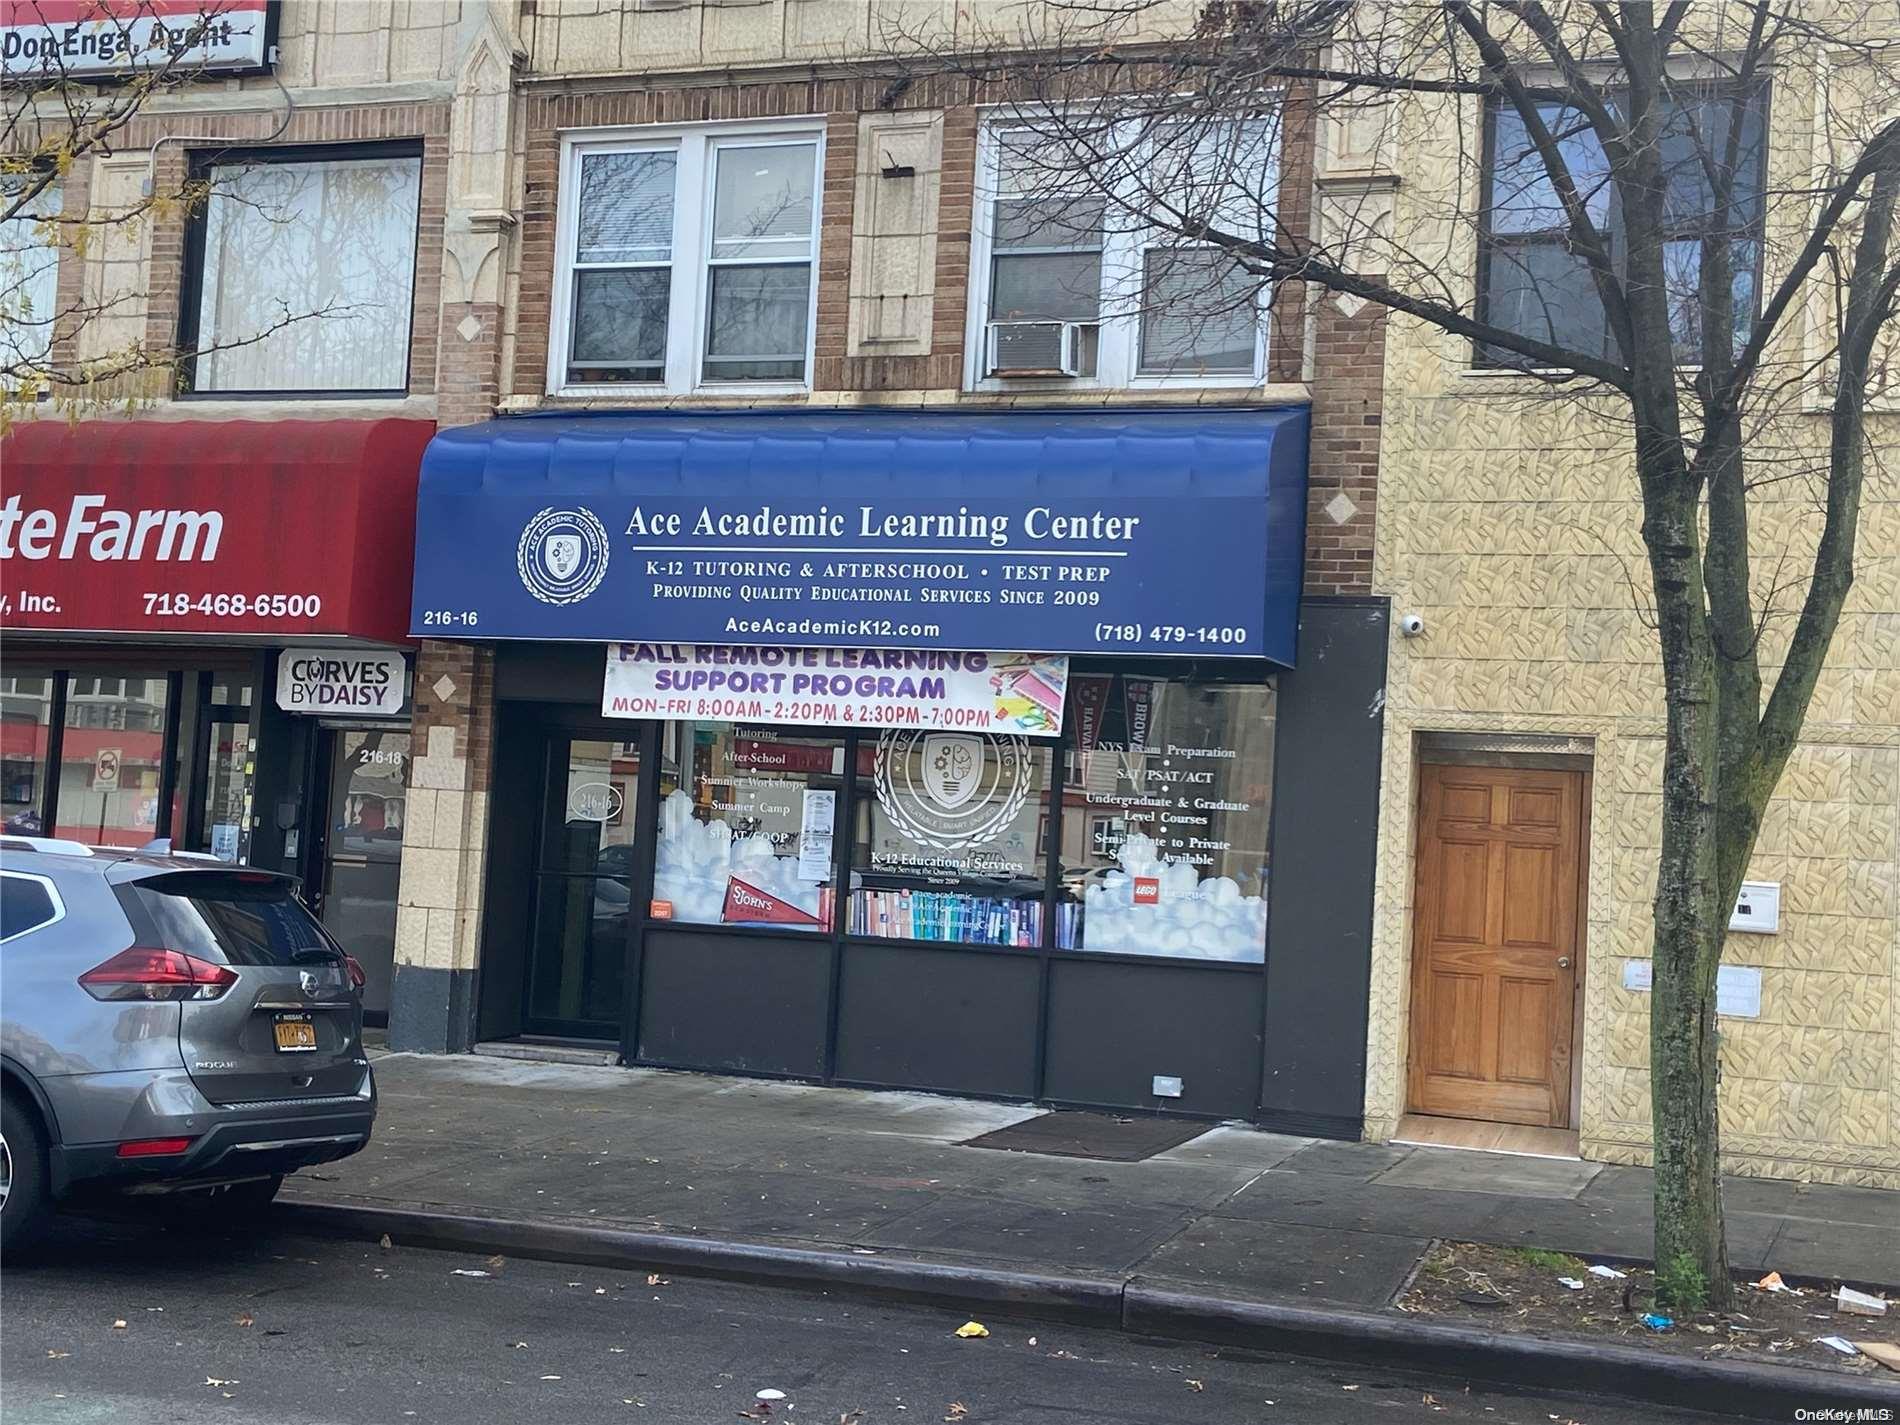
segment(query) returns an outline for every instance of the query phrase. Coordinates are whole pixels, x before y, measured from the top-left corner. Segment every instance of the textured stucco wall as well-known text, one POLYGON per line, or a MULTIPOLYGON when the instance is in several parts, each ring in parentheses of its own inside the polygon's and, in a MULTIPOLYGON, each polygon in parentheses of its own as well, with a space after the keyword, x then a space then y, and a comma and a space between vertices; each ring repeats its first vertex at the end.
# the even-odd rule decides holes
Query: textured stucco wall
MULTIPOLYGON (((1397 318, 1389 325, 1374 582, 1399 612, 1422 612, 1428 632, 1392 643, 1383 774, 1379 896, 1375 920, 1366 1114, 1369 1137, 1388 1137, 1405 1102, 1417 735, 1431 731, 1568 734, 1593 743, 1578 1129, 1586 1158, 1645 1162, 1649 1145, 1648 996, 1620 987, 1625 961, 1648 956, 1660 820, 1661 678, 1654 638, 1640 611, 1648 596, 1633 468, 1617 403, 1548 393, 1519 378, 1469 373, 1470 346, 1397 318)), ((1731 936, 1726 962, 1763 968, 1761 1018, 1721 1020, 1723 1146, 1734 1171, 1900 1187, 1900 1043, 1894 1017, 1900 970, 1900 468, 1876 460, 1869 465, 1855 585, 1799 748, 1771 807, 1749 877, 1783 883, 1781 933, 1731 936)), ((1445 108, 1412 112, 1398 208, 1398 229, 1441 244, 1450 270, 1471 273, 1471 253, 1443 217, 1442 194, 1460 191, 1447 124, 1477 120, 1445 108)), ((1763 585, 1792 577, 1810 555, 1820 523, 1812 482, 1793 478, 1754 492, 1754 571, 1763 585)), ((1825 448, 1826 422, 1819 413, 1791 417, 1779 434, 1786 453, 1813 456, 1825 448)), ((1814 141, 1793 118, 1776 124, 1770 162, 1786 171, 1814 141)), ((1900 451, 1900 415, 1874 416, 1876 448, 1900 451)), ((1784 617, 1764 636, 1768 678, 1792 619, 1784 617)), ((1777 113, 1814 112, 1789 93, 1777 113)))

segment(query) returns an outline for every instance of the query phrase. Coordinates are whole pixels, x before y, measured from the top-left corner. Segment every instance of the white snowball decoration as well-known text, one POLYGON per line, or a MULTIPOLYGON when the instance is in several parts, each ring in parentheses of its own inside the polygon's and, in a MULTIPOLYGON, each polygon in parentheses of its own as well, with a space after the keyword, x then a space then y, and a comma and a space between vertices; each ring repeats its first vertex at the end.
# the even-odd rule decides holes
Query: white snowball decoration
POLYGON ((758 890, 818 915, 819 886, 798 878, 796 854, 777 855, 769 835, 752 835, 734 839, 728 824, 717 820, 701 822, 694 816, 692 798, 681 788, 667 796, 661 808, 659 839, 656 846, 655 899, 672 902, 674 919, 695 923, 713 923, 721 920, 729 880, 734 874, 758 890))
POLYGON ((1195 867, 1186 861, 1163 859, 1153 838, 1139 833, 1128 836, 1119 853, 1119 869, 1111 869, 1084 891, 1083 949, 1257 963, 1264 958, 1266 897, 1243 895, 1236 880, 1222 875, 1202 882, 1195 867), (1159 903, 1134 904, 1136 879, 1159 881, 1159 903))

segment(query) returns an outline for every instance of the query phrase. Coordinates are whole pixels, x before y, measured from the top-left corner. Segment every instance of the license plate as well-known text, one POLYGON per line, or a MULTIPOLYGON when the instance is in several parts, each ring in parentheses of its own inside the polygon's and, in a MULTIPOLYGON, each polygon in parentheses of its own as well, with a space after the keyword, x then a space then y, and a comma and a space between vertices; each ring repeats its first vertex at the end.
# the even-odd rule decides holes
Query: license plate
POLYGON ((308 1016, 279 1016, 273 1026, 276 1051, 281 1052, 312 1052, 318 1048, 315 1024, 308 1016))

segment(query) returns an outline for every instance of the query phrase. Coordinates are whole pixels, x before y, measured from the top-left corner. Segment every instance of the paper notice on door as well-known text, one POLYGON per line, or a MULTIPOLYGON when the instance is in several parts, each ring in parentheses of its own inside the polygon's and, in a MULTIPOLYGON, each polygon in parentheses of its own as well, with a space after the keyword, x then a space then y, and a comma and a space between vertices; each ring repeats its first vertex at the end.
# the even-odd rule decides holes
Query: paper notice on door
POLYGON ((221 861, 234 863, 238 860, 239 844, 239 826, 235 823, 215 823, 211 829, 210 836, 210 853, 221 861))
POLYGON ((804 790, 797 875, 802 880, 820 882, 830 879, 833 869, 833 831, 835 816, 836 791, 832 789, 808 788, 804 790))

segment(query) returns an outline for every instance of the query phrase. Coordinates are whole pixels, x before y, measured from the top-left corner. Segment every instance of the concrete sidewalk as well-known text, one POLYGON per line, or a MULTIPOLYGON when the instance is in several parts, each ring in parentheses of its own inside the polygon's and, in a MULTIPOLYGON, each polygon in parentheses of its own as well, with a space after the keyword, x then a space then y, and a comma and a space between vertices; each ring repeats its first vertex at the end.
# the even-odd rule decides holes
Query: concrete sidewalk
MULTIPOLYGON (((419 1209, 572 1228, 615 1228, 959 1267, 1124 1282, 1252 1301, 1383 1309, 1434 1237, 1533 1246, 1591 1257, 1646 1258, 1650 1247, 1650 1176, 1646 1170, 1446 1149, 1323 1142, 1220 1126, 1147 1161, 1122 1163, 966 1148, 961 1141, 1035 1115, 1036 1109, 902 1093, 880 1093, 648 1070, 394 1054, 376 1060, 382 1106, 373 1145, 358 1156, 292 1177, 285 1200, 382 1209, 419 1209)), ((1735 1178, 1726 1187, 1731 1254, 1736 1268, 1884 1286, 1900 1284, 1900 1194, 1735 1178)))

